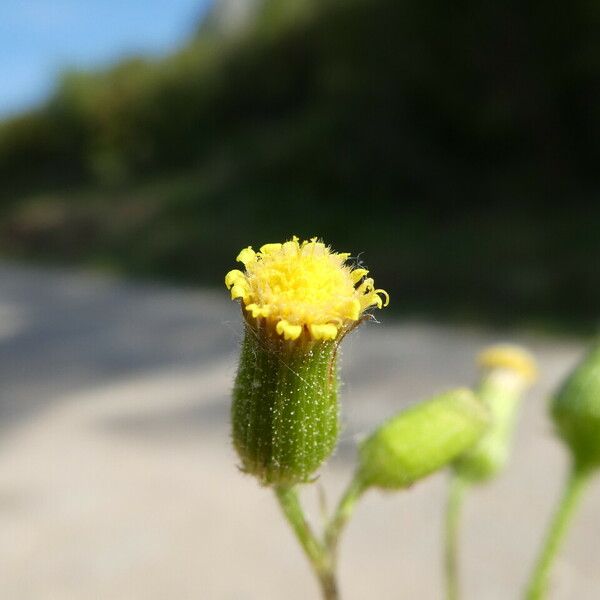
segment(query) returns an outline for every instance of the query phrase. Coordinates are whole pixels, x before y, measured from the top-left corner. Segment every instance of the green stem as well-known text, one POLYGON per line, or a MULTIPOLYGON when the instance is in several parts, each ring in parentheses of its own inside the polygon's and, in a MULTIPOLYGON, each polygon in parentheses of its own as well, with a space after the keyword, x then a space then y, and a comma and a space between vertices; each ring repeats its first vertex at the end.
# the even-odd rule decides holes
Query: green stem
POLYGON ((350 483, 339 502, 335 512, 328 524, 325 531, 325 546, 328 551, 334 567, 337 563, 339 542, 343 531, 353 513, 356 504, 366 489, 361 480, 355 477, 350 483))
POLYGON ((321 587, 323 600, 338 600, 339 596, 333 562, 328 550, 314 534, 304 515, 296 489, 289 486, 276 486, 274 489, 282 511, 292 528, 309 561, 321 587))
POLYGON ((446 532, 445 555, 446 591, 447 600, 458 600, 460 596, 458 553, 459 544, 458 539, 461 511, 465 493, 468 486, 467 482, 460 476, 453 474, 451 479, 448 499, 446 511, 446 532))
POLYGON ((525 597, 529 600, 542 600, 546 595, 551 567, 567 530, 582 493, 589 478, 590 471, 574 464, 565 485, 562 497, 551 523, 543 546, 530 580, 525 597))

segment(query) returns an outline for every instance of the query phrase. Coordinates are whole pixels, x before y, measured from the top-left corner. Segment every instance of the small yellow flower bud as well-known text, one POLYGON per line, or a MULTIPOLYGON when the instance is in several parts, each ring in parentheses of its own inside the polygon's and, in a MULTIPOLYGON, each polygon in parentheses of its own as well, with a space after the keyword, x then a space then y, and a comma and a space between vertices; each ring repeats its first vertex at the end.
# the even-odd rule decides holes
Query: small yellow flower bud
POLYGON ((264 484, 291 485, 308 481, 336 446, 339 427, 337 349, 342 338, 361 321, 366 310, 387 304, 387 293, 374 287, 373 280, 365 278, 366 270, 346 265, 349 255, 336 253, 315 238, 302 242, 295 238, 282 244, 265 244, 256 253, 250 246, 241 251, 238 258, 246 270, 231 270, 224 279, 233 299, 241 299, 246 331, 233 395, 232 414, 232 438, 244 470, 254 475, 264 484))
POLYGON ((537 373, 536 360, 525 350, 517 346, 507 345, 495 345, 484 350, 478 357, 478 363, 482 369, 482 375, 477 391, 478 398, 490 409, 491 421, 490 427, 479 443, 457 461, 455 468, 458 475, 471 482, 480 482, 491 479, 503 469, 508 459, 518 406, 523 393, 535 380, 537 373))

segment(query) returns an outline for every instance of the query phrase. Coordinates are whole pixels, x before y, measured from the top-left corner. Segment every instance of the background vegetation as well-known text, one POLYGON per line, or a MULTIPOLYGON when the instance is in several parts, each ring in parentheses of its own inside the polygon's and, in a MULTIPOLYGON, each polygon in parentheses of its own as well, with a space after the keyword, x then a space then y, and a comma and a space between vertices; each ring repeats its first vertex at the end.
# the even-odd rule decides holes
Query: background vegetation
POLYGON ((291 236, 322 236, 337 248, 364 251, 379 284, 392 291, 395 307, 422 314, 525 323, 547 323, 590 331, 597 319, 600 302, 600 5, 582 0, 559 4, 467 1, 454 6, 437 0, 272 0, 264 4, 243 31, 226 35, 208 19, 177 53, 159 60, 132 58, 101 72, 65 72, 52 97, 43 107, 0 124, 0 249, 5 255, 108 267, 144 276, 157 276, 186 282, 219 284, 239 247, 291 236))

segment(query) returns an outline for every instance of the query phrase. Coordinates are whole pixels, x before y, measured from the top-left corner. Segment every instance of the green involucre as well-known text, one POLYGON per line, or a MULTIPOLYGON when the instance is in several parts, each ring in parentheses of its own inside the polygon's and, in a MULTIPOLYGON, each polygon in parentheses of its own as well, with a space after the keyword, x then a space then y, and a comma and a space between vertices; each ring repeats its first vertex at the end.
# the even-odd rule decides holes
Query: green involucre
POLYGON ((498 473, 505 465, 508 459, 517 410, 524 388, 518 373, 502 370, 491 373, 484 378, 477 391, 477 395, 483 404, 489 409, 491 418, 490 426, 479 442, 470 450, 460 457, 455 465, 455 470, 460 477, 472 482, 482 482, 490 479, 498 473))
POLYGON ((582 467, 600 468, 600 344, 596 344, 568 377, 558 392, 554 397, 551 404, 551 413, 560 435, 569 447, 578 465, 582 467))
POLYGON ((238 371, 233 393, 232 416, 232 437, 244 471, 254 475, 264 484, 292 485, 309 481, 311 476, 332 452, 337 442, 339 427, 337 352, 337 341, 310 341, 303 337, 294 341, 286 341, 279 337, 266 335, 247 324, 238 371))
POLYGON ((360 462, 358 477, 365 485, 388 489, 395 489, 407 487, 450 463, 476 443, 485 431, 489 422, 488 411, 469 389, 458 389, 440 395, 406 410, 388 420, 363 442, 359 450, 360 462))

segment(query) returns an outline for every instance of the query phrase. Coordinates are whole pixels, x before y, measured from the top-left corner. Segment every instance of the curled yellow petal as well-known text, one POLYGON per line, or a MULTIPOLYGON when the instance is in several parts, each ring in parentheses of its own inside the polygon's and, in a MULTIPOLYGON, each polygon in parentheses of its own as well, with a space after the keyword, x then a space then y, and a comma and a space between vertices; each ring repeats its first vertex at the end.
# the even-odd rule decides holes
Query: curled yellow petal
POLYGON ((250 245, 241 251, 237 256, 236 261, 243 263, 246 268, 251 264, 256 261, 256 254, 250 245))
POLYGON ((225 285, 229 290, 232 286, 240 281, 245 281, 246 277, 241 271, 237 270, 231 270, 226 274, 225 279, 225 285))
POLYGON ((282 250, 284 255, 291 256, 297 256, 300 246, 297 239, 294 235, 294 239, 292 241, 288 241, 282 244, 282 250))
POLYGON ((282 244, 280 243, 270 243, 268 244, 264 244, 260 249, 261 254, 269 255, 278 252, 281 248, 282 244))
POLYGON ((318 340, 332 340, 336 338, 338 333, 338 330, 336 326, 332 324, 315 324, 313 325, 309 325, 309 330, 313 339, 318 340))
POLYGON ((367 294, 374 289, 374 280, 371 278, 366 278, 357 289, 358 294, 367 294))
POLYGON ((302 326, 298 325, 294 325, 290 324, 287 320, 280 320, 276 326, 276 330, 279 335, 283 335, 284 339, 289 340, 293 340, 297 339, 300 335, 302 331, 302 326))
POLYGON ((238 298, 242 298, 244 301, 248 296, 248 288, 240 283, 236 283, 231 289, 231 297, 233 301, 238 298))
POLYGON ((356 298, 353 298, 349 303, 347 308, 347 312, 346 314, 349 319, 353 321, 357 321, 360 317, 361 305, 360 301, 356 298))
POLYGON ((368 274, 368 270, 363 268, 360 268, 353 270, 350 275, 352 280, 354 284, 358 283, 362 278, 368 274))
POLYGON ((311 252, 320 252, 325 251, 326 247, 324 243, 318 241, 318 238, 314 237, 310 241, 306 241, 302 243, 301 248, 306 251, 311 252))
POLYGON ((388 295, 384 290, 376 289, 372 278, 368 277, 368 270, 345 264, 351 253, 336 253, 316 236, 305 242, 295 237, 284 242, 263 244, 257 253, 249 246, 241 251, 237 258, 246 268, 228 272, 224 279, 233 299, 241 298, 248 318, 265 319, 262 325, 289 340, 297 339, 302 335, 315 340, 335 339, 361 319, 361 313, 373 307, 383 308, 388 302, 388 295))
POLYGON ((389 295, 385 290, 381 289, 376 289, 373 293, 379 296, 380 294, 384 296, 384 300, 383 301, 382 306, 377 306, 380 308, 388 306, 389 302, 389 295))
POLYGON ((266 317, 270 315, 270 306, 260 306, 254 303, 246 305, 245 309, 249 312, 251 312, 253 318, 266 317))

